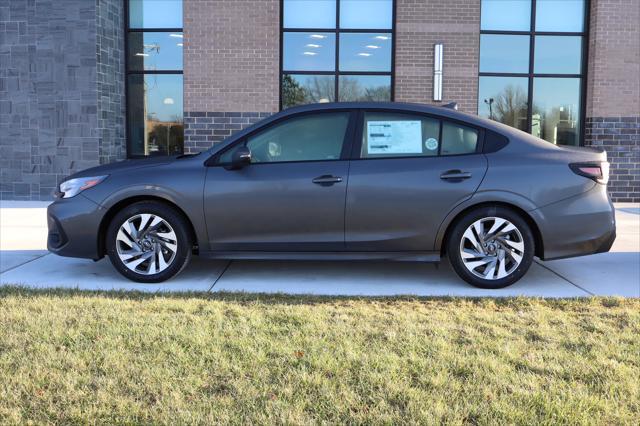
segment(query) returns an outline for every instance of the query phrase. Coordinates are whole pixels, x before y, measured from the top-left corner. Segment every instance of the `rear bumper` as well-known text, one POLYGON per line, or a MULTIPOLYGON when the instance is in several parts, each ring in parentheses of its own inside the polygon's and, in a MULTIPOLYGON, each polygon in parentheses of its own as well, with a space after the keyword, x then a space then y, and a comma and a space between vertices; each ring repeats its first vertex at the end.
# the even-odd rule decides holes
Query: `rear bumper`
POLYGON ((50 252, 62 256, 95 259, 102 257, 99 248, 99 227, 106 210, 80 194, 72 198, 57 200, 49 206, 47 210, 48 232, 47 247, 50 252))
POLYGON ((540 228, 543 242, 543 260, 550 260, 587 255, 609 251, 616 237, 615 209, 606 191, 606 186, 598 184, 588 191, 579 195, 544 207, 530 212, 535 216, 540 228))

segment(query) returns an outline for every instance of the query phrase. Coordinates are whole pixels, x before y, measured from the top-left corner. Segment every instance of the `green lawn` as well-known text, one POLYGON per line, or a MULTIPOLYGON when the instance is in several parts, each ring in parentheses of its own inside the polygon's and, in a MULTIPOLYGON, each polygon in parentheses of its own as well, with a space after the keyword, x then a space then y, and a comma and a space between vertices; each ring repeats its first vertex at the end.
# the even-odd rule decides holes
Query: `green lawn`
POLYGON ((232 294, 202 295, 155 295, 61 291, 34 291, 0 288, 0 423, 80 423, 89 420, 101 423, 350 423, 454 423, 640 424, 640 301, 619 299, 544 300, 518 299, 331 298, 232 294))

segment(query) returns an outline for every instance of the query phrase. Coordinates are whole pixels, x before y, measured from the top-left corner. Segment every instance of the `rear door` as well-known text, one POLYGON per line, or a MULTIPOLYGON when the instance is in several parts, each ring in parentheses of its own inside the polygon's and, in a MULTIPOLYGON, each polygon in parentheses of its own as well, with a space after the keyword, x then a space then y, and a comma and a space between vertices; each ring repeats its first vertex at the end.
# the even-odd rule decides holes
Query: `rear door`
POLYGON ((204 194, 204 206, 210 245, 214 251, 337 251, 344 250, 344 214, 350 150, 355 122, 351 110, 306 113, 290 117, 255 132, 220 154, 208 169, 204 194), (238 170, 226 169, 234 150, 245 145, 251 152, 251 163, 238 170))
POLYGON ((424 115, 393 111, 364 111, 360 116, 354 149, 354 158, 351 162, 346 204, 345 235, 347 251, 432 251, 439 226, 453 207, 472 196, 484 177, 487 167, 486 158, 480 152, 482 130, 460 123, 424 115))

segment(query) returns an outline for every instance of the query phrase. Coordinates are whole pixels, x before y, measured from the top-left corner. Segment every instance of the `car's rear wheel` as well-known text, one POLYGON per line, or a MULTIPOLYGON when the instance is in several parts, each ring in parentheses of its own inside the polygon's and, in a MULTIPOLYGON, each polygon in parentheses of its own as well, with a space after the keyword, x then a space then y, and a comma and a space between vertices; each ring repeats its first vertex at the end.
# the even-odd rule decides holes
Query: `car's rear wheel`
POLYGON ((191 257, 191 240, 188 225, 183 216, 172 208, 162 203, 149 201, 136 203, 128 206, 116 214, 108 228, 106 238, 107 253, 114 267, 124 276, 134 281, 145 283, 155 283, 164 281, 176 275, 186 267, 191 257))
POLYGON ((516 212, 507 208, 497 206, 493 207, 489 206, 473 210, 467 213, 456 222, 449 236, 447 243, 447 254, 454 269, 459 276, 469 283, 477 287, 488 289, 495 289, 505 287, 514 283, 524 276, 531 265, 535 251, 533 234, 527 222, 516 212))

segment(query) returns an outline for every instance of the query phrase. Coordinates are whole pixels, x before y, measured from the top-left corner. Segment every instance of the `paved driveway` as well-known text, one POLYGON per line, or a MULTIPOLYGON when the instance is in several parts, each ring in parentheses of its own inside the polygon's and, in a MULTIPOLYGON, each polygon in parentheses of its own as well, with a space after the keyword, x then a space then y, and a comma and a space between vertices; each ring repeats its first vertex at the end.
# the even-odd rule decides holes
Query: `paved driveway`
POLYGON ((397 295, 406 294, 426 296, 509 296, 578 297, 596 295, 613 295, 640 297, 640 206, 636 204, 622 204, 617 207, 618 237, 612 252, 579 258, 547 262, 536 261, 524 279, 509 288, 491 291, 476 289, 459 280, 447 263, 433 264, 377 262, 341 262, 221 261, 197 259, 175 279, 163 284, 144 285, 131 282, 118 275, 106 258, 98 262, 60 257, 46 253, 46 203, 2 201, 0 207, 0 285, 22 285, 41 288, 57 287, 106 290, 175 291, 235 291, 338 295, 397 295))

